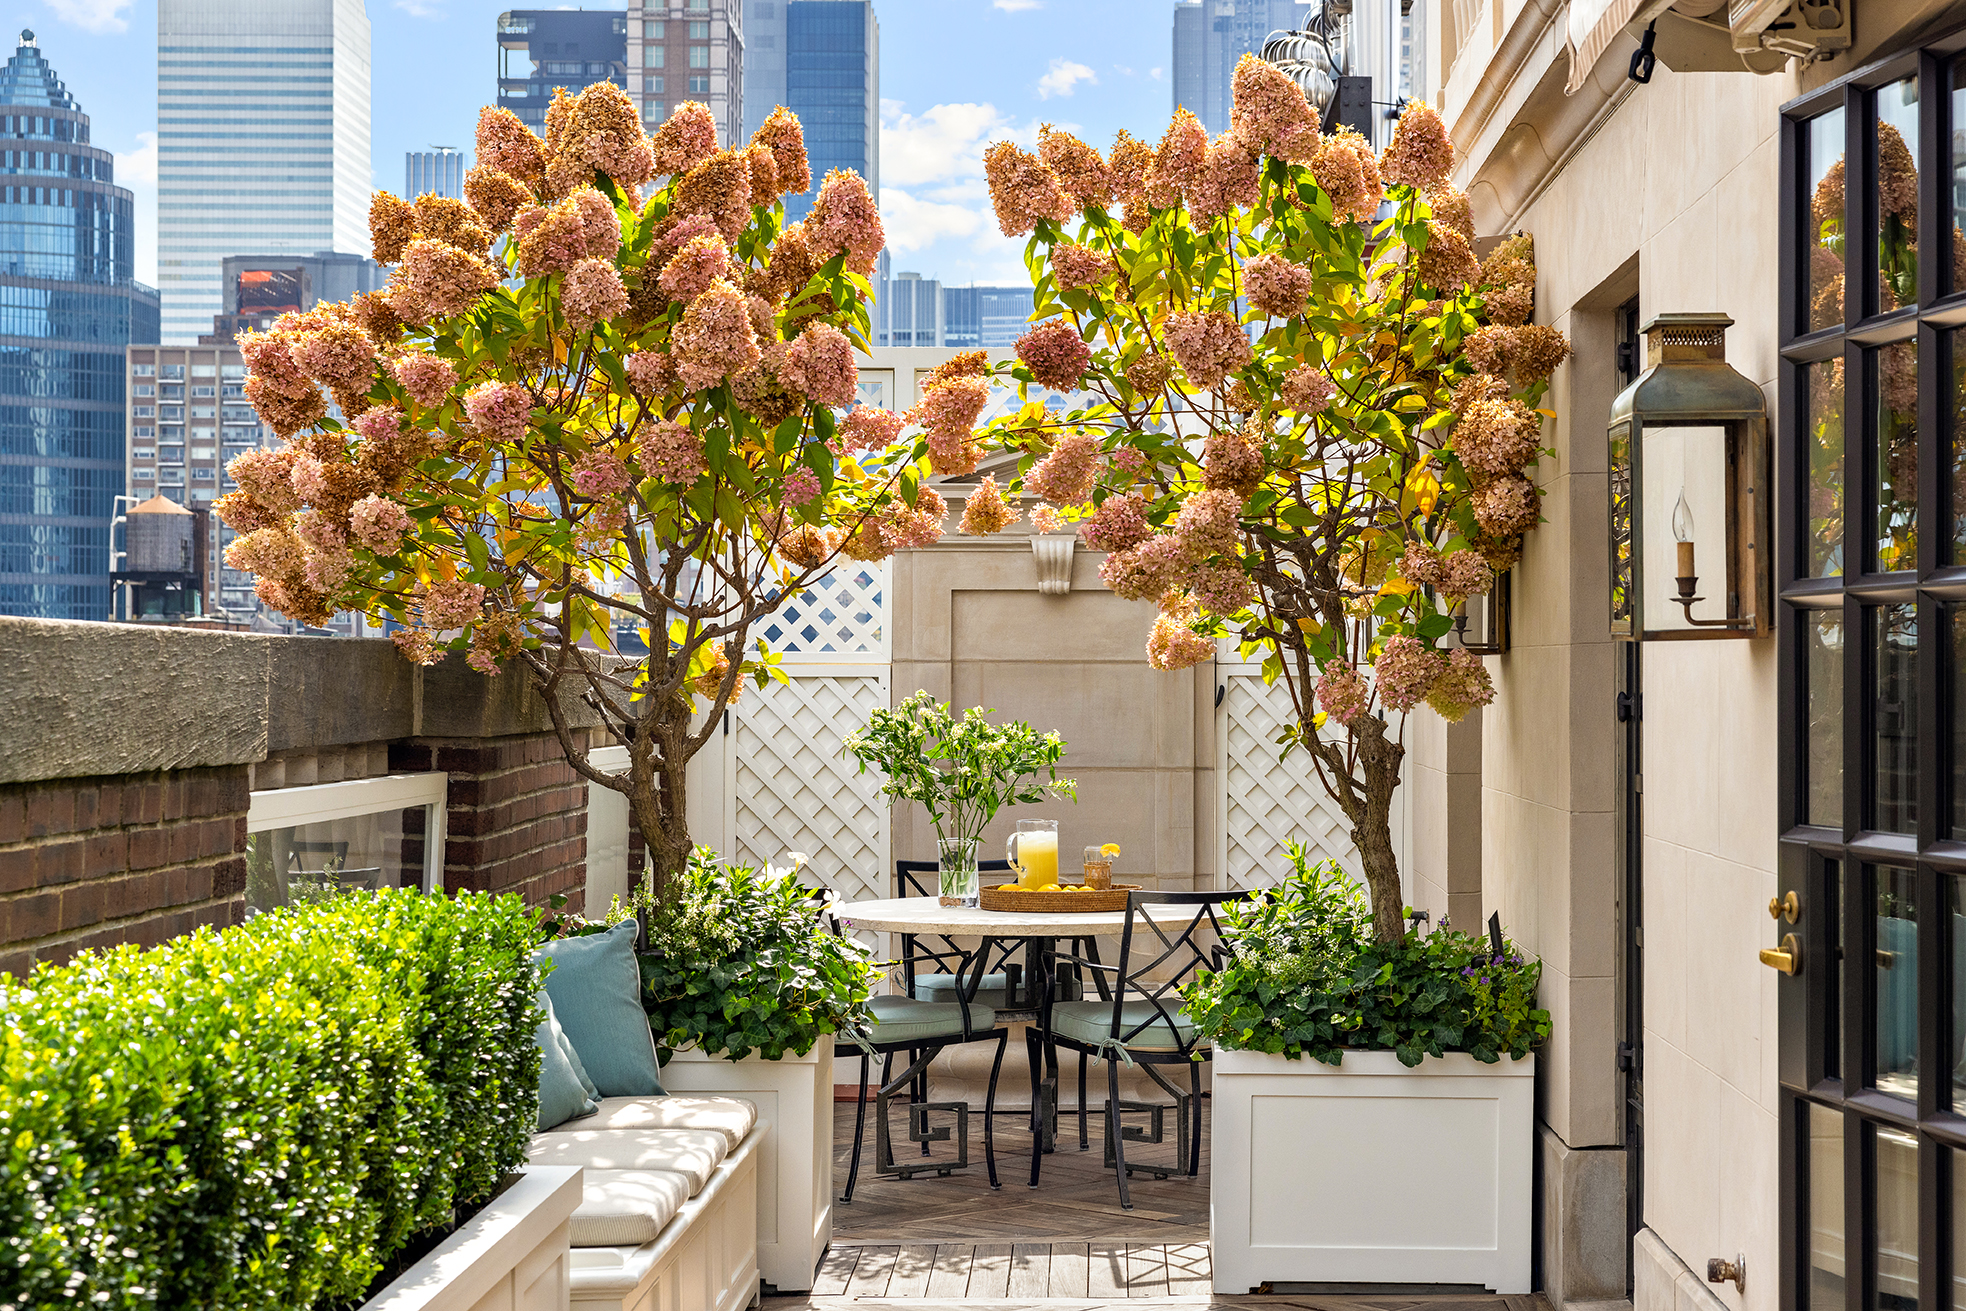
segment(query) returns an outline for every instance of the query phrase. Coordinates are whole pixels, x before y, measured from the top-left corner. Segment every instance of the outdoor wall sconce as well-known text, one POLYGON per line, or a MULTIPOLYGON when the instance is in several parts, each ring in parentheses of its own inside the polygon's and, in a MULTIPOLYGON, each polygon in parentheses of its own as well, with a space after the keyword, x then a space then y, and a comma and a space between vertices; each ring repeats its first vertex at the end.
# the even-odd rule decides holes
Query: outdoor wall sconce
POLYGON ((1486 594, 1466 599, 1453 610, 1453 644, 1478 655, 1505 654, 1510 648, 1511 593, 1513 569, 1499 573, 1486 594))
POLYGON ((1071 589, 1071 574, 1076 534, 1048 534, 1038 533, 1030 538, 1036 562, 1038 580, 1037 589, 1041 594, 1059 596, 1068 594, 1071 589))
POLYGON ((1724 334, 1733 321, 1723 314, 1663 314, 1644 325, 1645 371, 1612 402, 1609 426, 1611 626, 1615 638, 1671 640, 1768 636, 1773 629, 1772 532, 1772 469, 1768 421, 1762 390, 1725 363, 1724 334), (1664 554, 1664 531, 1650 537, 1659 544, 1656 556, 1648 546, 1648 530, 1658 517, 1668 519, 1674 553, 1664 554), (1701 558, 1706 561, 1717 607, 1699 592, 1701 558), (1669 567, 1676 591, 1663 590, 1669 567))

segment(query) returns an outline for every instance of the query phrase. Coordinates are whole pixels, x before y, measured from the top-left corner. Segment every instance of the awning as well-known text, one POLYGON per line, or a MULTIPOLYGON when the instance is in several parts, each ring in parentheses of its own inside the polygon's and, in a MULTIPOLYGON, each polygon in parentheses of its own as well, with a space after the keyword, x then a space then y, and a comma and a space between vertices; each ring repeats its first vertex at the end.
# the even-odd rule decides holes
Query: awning
POLYGON ((1582 87, 1598 60, 1614 39, 1632 21, 1645 0, 1570 0, 1566 43, 1570 53, 1570 68, 1565 87, 1565 95, 1573 95, 1582 87))

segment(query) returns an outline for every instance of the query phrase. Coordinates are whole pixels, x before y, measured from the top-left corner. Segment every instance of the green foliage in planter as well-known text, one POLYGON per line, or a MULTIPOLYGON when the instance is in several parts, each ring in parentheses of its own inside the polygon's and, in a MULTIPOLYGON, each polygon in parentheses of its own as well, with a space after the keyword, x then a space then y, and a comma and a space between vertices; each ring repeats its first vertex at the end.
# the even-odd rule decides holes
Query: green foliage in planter
POLYGON ((1290 846, 1293 874, 1278 887, 1228 907, 1224 916, 1226 951, 1220 970, 1202 970, 1186 990, 1187 1012, 1216 1046, 1340 1064, 1345 1050, 1391 1050, 1410 1068, 1427 1056, 1462 1050, 1487 1063, 1524 1056, 1551 1032, 1548 1012, 1535 1007, 1541 966, 1505 941, 1498 956, 1488 940, 1449 930, 1408 934, 1398 942, 1375 941, 1366 894, 1332 862, 1311 866, 1302 847, 1290 846))
POLYGON ((454 1205, 489 1196, 502 1173, 523 1162, 537 1101, 532 914, 517 899, 385 891, 264 914, 225 932, 203 931, 148 951, 127 947, 36 970, 25 982, 0 979, 0 1308, 63 1306, 330 1307, 354 1302, 415 1234, 449 1222, 454 1205))
POLYGON ((796 874, 721 864, 709 849, 698 846, 683 877, 673 881, 663 898, 641 900, 648 929, 647 951, 640 957, 644 1001, 659 1048, 691 1047, 737 1060, 754 1051, 773 1061, 791 1052, 804 1056, 823 1036, 866 1029, 873 1021, 866 1001, 879 974, 865 945, 827 931, 796 874))

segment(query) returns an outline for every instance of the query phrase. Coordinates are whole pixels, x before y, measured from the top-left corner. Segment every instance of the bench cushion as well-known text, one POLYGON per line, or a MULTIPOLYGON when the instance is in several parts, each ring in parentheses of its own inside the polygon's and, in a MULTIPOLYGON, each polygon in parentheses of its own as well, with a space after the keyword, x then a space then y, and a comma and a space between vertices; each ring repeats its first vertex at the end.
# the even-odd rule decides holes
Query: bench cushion
POLYGON ((637 1246, 654 1240, 691 1195, 691 1179, 686 1175, 664 1170, 613 1170, 591 1169, 583 1173, 583 1200, 570 1219, 570 1239, 572 1247, 637 1246))
POLYGON ((547 1132, 533 1136, 528 1159, 539 1165, 577 1165, 589 1170, 664 1170, 686 1175, 690 1181, 691 1197, 704 1187, 729 1150, 724 1134, 711 1130, 675 1128, 630 1130, 592 1130, 584 1128, 547 1132))
POLYGON ((600 1100, 597 1114, 583 1119, 577 1127, 583 1130, 698 1129, 722 1132, 729 1148, 735 1149, 757 1122, 757 1109, 750 1101, 732 1097, 667 1095, 663 1096, 608 1098, 600 1100))

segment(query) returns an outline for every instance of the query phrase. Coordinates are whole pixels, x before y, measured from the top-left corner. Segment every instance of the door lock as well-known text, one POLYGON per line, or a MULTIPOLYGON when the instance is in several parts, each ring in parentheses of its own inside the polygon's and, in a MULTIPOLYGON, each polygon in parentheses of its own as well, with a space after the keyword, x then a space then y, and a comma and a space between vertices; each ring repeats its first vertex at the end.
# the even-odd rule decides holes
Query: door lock
POLYGON ((1768 904, 1768 912, 1773 920, 1785 918, 1790 925, 1799 921, 1801 910, 1797 894, 1792 889, 1782 898, 1772 898, 1768 904))
POLYGON ((1791 977, 1800 973, 1803 965, 1801 940, 1794 933, 1785 934, 1780 948, 1762 948, 1759 953, 1760 962, 1791 977))

